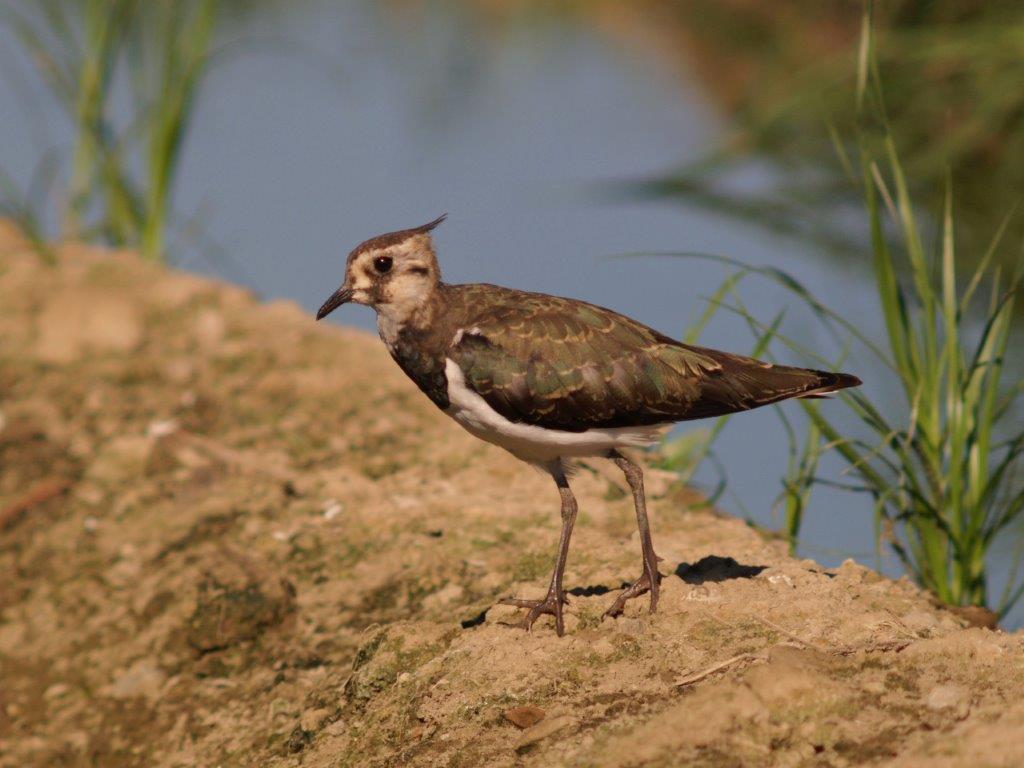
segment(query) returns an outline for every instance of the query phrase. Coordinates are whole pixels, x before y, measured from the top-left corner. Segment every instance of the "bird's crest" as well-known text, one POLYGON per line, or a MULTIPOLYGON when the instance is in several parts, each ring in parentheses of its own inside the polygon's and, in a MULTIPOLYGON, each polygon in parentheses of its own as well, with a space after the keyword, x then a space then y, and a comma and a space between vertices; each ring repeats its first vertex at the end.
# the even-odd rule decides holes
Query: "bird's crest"
POLYGON ((419 235, 428 235, 448 217, 446 213, 429 222, 419 226, 378 235, 363 242, 350 252, 348 259, 350 263, 357 256, 367 251, 383 249, 403 242, 411 237, 419 235))

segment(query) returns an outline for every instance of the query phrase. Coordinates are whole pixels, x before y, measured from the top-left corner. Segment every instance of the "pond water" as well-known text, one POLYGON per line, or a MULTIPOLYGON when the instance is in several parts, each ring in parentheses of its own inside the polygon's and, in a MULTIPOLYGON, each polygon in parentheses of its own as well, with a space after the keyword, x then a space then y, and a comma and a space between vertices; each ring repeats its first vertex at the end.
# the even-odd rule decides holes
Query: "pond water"
MULTIPOLYGON (((308 1, 257 6, 236 17, 223 34, 224 46, 201 94, 180 172, 174 207, 181 217, 199 216, 209 251, 181 241, 176 250, 179 266, 245 283, 267 298, 291 298, 312 312, 342 279, 345 254, 364 238, 450 214, 435 239, 447 281, 491 282, 585 299, 626 313, 671 335, 681 335, 726 273, 721 266, 706 261, 609 257, 637 251, 704 251, 785 269, 797 275, 823 300, 875 336, 883 332, 866 260, 825 258, 818 250, 709 213, 674 204, 616 201, 600 192, 603 183, 654 175, 700 156, 728 126, 694 85, 683 82, 661 62, 579 25, 553 20, 493 30, 456 4, 430 4, 430 14, 394 13, 389 3, 308 1)), ((60 112, 0 31, 0 103, 7 105, 0 127, 0 165, 24 188, 47 151, 65 149, 72 139, 60 112)), ((767 408, 732 420, 715 448, 730 481, 720 507, 773 527, 771 509, 785 467, 787 442, 777 415, 767 408)), ((870 499, 819 487, 804 525, 801 552, 831 567, 850 555, 896 575, 897 563, 875 560, 870 499)), ((841 354, 836 342, 797 306, 789 308, 783 332, 831 359, 841 354)), ((749 353, 754 339, 740 318, 720 314, 705 332, 702 344, 749 353)), ((751 313, 766 320, 794 301, 778 288, 750 279, 742 293, 751 313)), ((871 396, 898 407, 897 392, 871 361, 853 356, 843 367, 861 376, 871 396)), ((346 308, 331 319, 371 330, 374 316, 363 308, 346 308)), ((752 166, 736 183, 759 185, 765 171, 752 166)), ((715 471, 707 466, 696 479, 707 488, 715 484, 715 471)), ((822 474, 837 480, 838 462, 824 461, 822 474)), ((787 413, 802 425, 799 406, 789 404, 787 413)))

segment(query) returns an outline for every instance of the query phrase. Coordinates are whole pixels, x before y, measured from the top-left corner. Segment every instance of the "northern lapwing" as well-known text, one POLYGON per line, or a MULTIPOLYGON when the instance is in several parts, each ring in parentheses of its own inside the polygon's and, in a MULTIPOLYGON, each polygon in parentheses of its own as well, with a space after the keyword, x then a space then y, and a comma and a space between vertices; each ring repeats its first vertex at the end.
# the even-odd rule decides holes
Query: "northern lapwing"
POLYGON ((540 615, 553 614, 558 635, 564 632, 562 609, 566 601, 562 581, 578 506, 567 479, 573 458, 608 457, 623 471, 633 495, 642 552, 642 575, 620 594, 604 615, 619 616, 627 600, 650 592, 650 612, 657 610, 660 576, 646 511, 642 470, 621 449, 650 446, 674 422, 732 414, 790 398, 817 397, 862 383, 853 375, 783 366, 679 342, 617 312, 581 301, 485 284, 444 284, 430 234, 444 219, 444 215, 424 225, 373 237, 348 254, 344 282, 316 312, 319 321, 347 301, 367 305, 376 310, 379 334, 396 363, 440 409, 475 436, 496 445, 551 474, 560 492, 562 529, 548 594, 540 600, 509 599, 502 602, 527 609, 524 625, 528 630, 540 615))

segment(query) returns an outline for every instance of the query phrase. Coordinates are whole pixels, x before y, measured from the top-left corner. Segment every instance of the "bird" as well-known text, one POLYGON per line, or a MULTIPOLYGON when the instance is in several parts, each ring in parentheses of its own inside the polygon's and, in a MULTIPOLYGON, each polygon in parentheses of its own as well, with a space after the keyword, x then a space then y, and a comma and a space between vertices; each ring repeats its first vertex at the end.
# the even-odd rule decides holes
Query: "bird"
POLYGON ((618 312, 583 301, 486 284, 447 284, 443 282, 431 232, 447 218, 445 214, 425 224, 372 237, 348 253, 343 282, 315 313, 318 321, 348 302, 370 306, 376 313, 379 336, 397 365, 436 406, 475 437, 496 445, 552 476, 560 496, 561 533, 547 595, 537 599, 507 598, 500 602, 526 610, 522 624, 529 631, 540 616, 552 615, 558 637, 564 634, 563 607, 567 604, 563 577, 578 506, 569 482, 575 461, 586 458, 608 458, 623 472, 633 498, 641 549, 641 575, 618 595, 603 616, 619 617, 628 601, 649 593, 649 612, 657 611, 661 579, 646 507, 642 468, 628 452, 653 445, 676 422, 728 415, 792 398, 818 398, 862 383, 855 375, 787 366, 682 343, 618 312))

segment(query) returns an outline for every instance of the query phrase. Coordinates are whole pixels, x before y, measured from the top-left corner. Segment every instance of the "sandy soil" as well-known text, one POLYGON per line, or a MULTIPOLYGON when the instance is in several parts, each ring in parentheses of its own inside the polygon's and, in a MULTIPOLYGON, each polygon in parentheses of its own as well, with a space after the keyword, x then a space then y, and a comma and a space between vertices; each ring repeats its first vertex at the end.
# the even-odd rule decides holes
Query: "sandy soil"
POLYGON ((545 617, 529 635, 514 627, 516 611, 493 605, 501 596, 541 594, 555 549, 558 501, 551 480, 461 432, 421 396, 369 335, 318 324, 290 303, 261 304, 243 290, 82 246, 60 246, 58 267, 45 267, 7 226, 0 244, 0 766, 561 766, 988 766, 1024 765, 1024 636, 966 627, 904 580, 893 582, 851 562, 834 571, 788 557, 781 544, 732 519, 690 508, 695 496, 652 474, 654 528, 666 578, 657 616, 632 605, 622 619, 600 621, 614 590, 638 573, 639 557, 630 503, 616 476, 585 467, 574 482, 582 509, 566 580, 574 590, 564 638, 557 638, 545 617))

